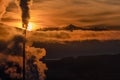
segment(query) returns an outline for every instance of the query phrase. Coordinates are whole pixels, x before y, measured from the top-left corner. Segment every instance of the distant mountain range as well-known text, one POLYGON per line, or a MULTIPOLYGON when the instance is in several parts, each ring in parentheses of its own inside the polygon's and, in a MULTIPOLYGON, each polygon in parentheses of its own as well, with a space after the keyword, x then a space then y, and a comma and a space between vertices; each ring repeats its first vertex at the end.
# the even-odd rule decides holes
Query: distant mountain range
MULTIPOLYGON (((51 31, 58 30, 56 31, 63 30, 67 30, 73 32, 71 31, 78 30, 85 30, 98 31, 111 30, 120 30, 120 26, 106 26, 102 24, 98 25, 94 25, 82 27, 74 25, 75 24, 69 24, 69 25, 62 27, 47 27, 38 29, 35 31, 51 31)), ((2 26, 7 27, 13 27, 2 23, 0 23, 0 27, 4 27, 2 26)), ((16 27, 15 28, 20 31, 23 29, 16 27)))
POLYGON ((87 27, 81 27, 71 24, 69 25, 61 28, 57 27, 49 27, 41 29, 37 29, 37 31, 47 31, 60 30, 67 30, 71 31, 76 30, 91 30, 96 31, 109 30, 108 28, 102 25, 98 25, 87 27))

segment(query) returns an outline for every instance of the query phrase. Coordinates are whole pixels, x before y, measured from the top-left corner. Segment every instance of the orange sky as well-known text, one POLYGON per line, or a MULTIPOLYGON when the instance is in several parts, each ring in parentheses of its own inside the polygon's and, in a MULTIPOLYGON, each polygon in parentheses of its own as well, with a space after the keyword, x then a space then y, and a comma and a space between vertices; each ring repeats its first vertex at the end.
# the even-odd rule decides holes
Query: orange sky
MULTIPOLYGON (((70 24, 74 24, 79 26, 96 25, 102 24, 109 25, 120 25, 120 0, 85 0, 33 0, 33 4, 32 4, 30 13, 31 15, 31 23, 33 24, 34 28, 51 27, 49 26, 53 27, 56 26, 54 27, 62 26, 70 24)), ((19 7, 12 1, 8 7, 7 6, 5 14, 1 17, 3 22, 9 25, 14 26, 21 26, 21 22, 20 24, 21 18, 21 13, 19 7)), ((115 28, 117 28, 116 26, 115 28)))

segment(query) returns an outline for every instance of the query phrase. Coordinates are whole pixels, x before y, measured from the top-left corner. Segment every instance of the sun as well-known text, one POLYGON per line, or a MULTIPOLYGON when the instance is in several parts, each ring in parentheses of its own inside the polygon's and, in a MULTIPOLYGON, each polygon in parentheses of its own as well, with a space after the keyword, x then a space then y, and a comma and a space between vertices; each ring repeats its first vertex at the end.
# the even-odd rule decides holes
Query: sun
MULTIPOLYGON (((33 22, 29 22, 26 30, 29 31, 34 31, 39 28, 36 28, 39 26, 37 24, 33 22)), ((20 22, 15 22, 17 23, 13 23, 10 25, 16 26, 18 28, 25 29, 20 22)))
POLYGON ((32 31, 33 28, 32 23, 29 23, 27 29, 28 31, 32 31))

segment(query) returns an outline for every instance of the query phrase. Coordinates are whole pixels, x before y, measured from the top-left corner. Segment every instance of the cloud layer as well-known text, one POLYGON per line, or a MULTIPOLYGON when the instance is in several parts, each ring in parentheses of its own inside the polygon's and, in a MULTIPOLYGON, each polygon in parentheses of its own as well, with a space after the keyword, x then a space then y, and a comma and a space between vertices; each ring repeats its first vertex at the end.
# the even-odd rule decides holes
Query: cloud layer
MULTIPOLYGON (((72 32, 64 30, 59 31, 55 31, 55 30, 53 31, 35 31, 29 32, 28 30, 27 34, 27 38, 31 44, 31 42, 34 42, 36 41, 41 42, 58 42, 73 41, 77 41, 92 40, 98 40, 102 41, 107 40, 120 40, 120 31, 118 30, 119 31, 114 30, 100 31, 93 31, 87 30, 89 31, 85 30, 86 31, 82 30, 76 30, 72 32)), ((21 31, 9 26, 5 25, 2 25, 1 23, 0 27, 1 31, 0 33, 1 37, 0 35, 0 40, 7 41, 11 39, 11 37, 14 37, 16 35, 22 35, 22 32, 21 31)))
MULTIPOLYGON (((42 27, 57 26, 61 26, 71 24, 75 24, 80 26, 93 25, 99 24, 112 25, 120 25, 119 20, 120 22, 120 1, 118 0, 113 0, 115 1, 109 0, 63 0, 34 0, 32 5, 31 8, 31 22, 35 23, 37 28, 42 27)), ((11 23, 9 22, 10 25, 13 25, 18 26, 18 24, 15 24, 15 22, 20 23, 20 11, 18 7, 17 7, 12 1, 8 7, 6 12, 2 18, 3 18, 3 22, 6 22, 8 24, 7 20, 11 21, 11 23)))

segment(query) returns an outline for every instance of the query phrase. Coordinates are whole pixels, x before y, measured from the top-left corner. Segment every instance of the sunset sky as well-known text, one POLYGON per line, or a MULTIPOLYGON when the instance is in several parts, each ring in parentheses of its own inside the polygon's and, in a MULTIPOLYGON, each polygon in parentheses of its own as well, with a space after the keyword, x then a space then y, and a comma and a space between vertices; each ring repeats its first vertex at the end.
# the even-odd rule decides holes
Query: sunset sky
MULTIPOLYGON (((74 24, 80 26, 97 25, 102 25, 100 24, 106 25, 115 26, 116 30, 118 27, 116 27, 116 26, 120 25, 120 0, 85 0, 33 0, 33 2, 31 6, 31 12, 30 10, 31 18, 30 20, 34 27, 35 28, 52 27, 67 26, 65 25, 74 24)), ((1 21, 6 24, 12 26, 16 26, 20 27, 21 25, 21 15, 20 8, 15 4, 14 0, 11 0, 11 2, 6 9, 5 13, 1 16, 2 20, 1 21)), ((0 13, 1 14, 2 10, 1 8, 0 13)), ((4 5, 2 4, 1 6, 3 7, 4 5)), ((6 3, 5 1, 2 2, 6 3)), ((0 4, 2 3, 1 1, 0 4)))
MULTIPOLYGON (((119 29, 120 31, 120 1, 118 0, 113 1, 111 0, 90 0, 92 1, 86 0, 87 1, 79 0, 37 0, 33 0, 30 11, 31 17, 30 22, 32 25, 34 30, 39 28, 50 27, 61 27, 71 24, 73 24, 81 27, 97 25, 107 25, 115 29, 119 29)), ((99 32, 95 31, 86 31, 82 30, 71 32, 64 30, 60 31, 38 31, 27 33, 27 37, 28 37, 30 41, 52 42, 76 41, 89 40, 107 40, 120 40, 120 32, 118 31, 103 31, 99 32)), ((21 34, 21 32, 19 32, 15 29, 12 27, 22 27, 21 15, 21 11, 19 7, 18 3, 13 0, 9 1, 11 0, 1 0, 0 5, 1 6, 0 13, 0 19, 1 17, 0 26, 0 35, 1 33, 0 39, 2 39, 11 38, 11 36, 13 36, 17 34, 21 34), (4 24, 4 25, 1 24, 5 23, 4 24), (8 4, 9 2, 9 6, 8 4)), ((29 25, 30 27, 32 26, 30 25, 29 25)))
MULTIPOLYGON (((67 80, 71 79, 72 80, 84 80, 91 79, 89 80, 100 79, 107 79, 106 75, 114 76, 117 77, 118 73, 114 74, 113 70, 120 71, 120 70, 116 70, 119 68, 118 64, 120 60, 119 55, 120 57, 120 0, 0 0, 0 80, 40 80, 60 80, 58 79, 64 80, 63 77, 67 80), (111 66, 114 68, 112 70, 111 66), (48 79, 51 78, 53 77, 53 79, 48 79), (114 56, 114 58, 111 57, 114 56)), ((111 76, 110 78, 114 80, 111 76)))

